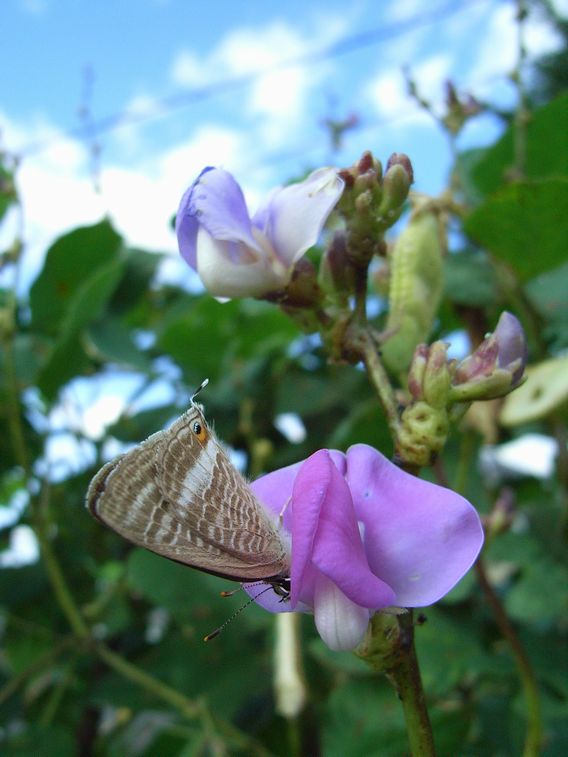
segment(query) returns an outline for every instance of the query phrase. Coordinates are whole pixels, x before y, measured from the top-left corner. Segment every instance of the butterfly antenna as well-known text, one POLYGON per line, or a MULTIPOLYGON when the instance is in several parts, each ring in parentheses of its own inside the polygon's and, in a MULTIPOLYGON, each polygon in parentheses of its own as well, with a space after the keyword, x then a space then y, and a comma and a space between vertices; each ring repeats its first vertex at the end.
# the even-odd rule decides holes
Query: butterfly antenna
MULTIPOLYGON (((257 599, 272 588, 272 586, 267 586, 257 595, 248 599, 248 601, 235 610, 220 626, 203 638, 204 641, 207 642, 219 636, 226 626, 234 620, 240 613, 257 599)), ((221 593, 226 596, 231 594, 221 593)))
POLYGON ((196 389, 191 397, 191 401, 193 402, 196 396, 207 386, 209 382, 209 378, 205 378, 201 383, 197 389, 196 389))
MULTIPOLYGON (((244 590, 244 585, 239 585, 236 589, 230 590, 225 590, 220 592, 220 596, 225 598, 226 597, 230 597, 234 595, 239 592, 244 590)), ((256 581, 258 582, 248 583, 247 581, 246 587, 251 588, 261 585, 266 586, 266 581, 256 581)))

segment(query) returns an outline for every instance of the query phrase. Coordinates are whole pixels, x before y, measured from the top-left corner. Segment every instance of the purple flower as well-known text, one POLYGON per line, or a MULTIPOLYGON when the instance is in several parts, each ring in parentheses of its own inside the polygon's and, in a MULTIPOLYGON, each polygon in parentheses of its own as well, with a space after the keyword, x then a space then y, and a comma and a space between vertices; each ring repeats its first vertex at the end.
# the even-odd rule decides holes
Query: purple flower
POLYGON ((272 190, 259 210, 250 218, 242 191, 232 175, 222 169, 209 167, 204 169, 196 180, 183 195, 176 219, 176 231, 181 255, 198 274, 208 291, 215 296, 226 297, 259 296, 282 289, 287 285, 294 265, 316 241, 327 218, 341 195, 343 183, 333 168, 322 168, 309 175, 303 182, 272 190))
MULTIPOLYGON (((313 611, 317 630, 331 649, 352 649, 362 640, 372 613, 388 607, 420 607, 434 603, 451 589, 473 564, 483 543, 483 532, 480 520, 472 505, 456 493, 412 476, 400 470, 372 447, 358 443, 345 453, 321 449, 305 461, 263 476, 252 484, 255 494, 275 514, 279 514, 288 501, 283 517, 283 529, 291 535, 291 592, 289 601, 284 601, 270 590, 258 598, 258 603, 271 612, 313 611)), ((259 587, 245 587, 253 597, 259 587)))

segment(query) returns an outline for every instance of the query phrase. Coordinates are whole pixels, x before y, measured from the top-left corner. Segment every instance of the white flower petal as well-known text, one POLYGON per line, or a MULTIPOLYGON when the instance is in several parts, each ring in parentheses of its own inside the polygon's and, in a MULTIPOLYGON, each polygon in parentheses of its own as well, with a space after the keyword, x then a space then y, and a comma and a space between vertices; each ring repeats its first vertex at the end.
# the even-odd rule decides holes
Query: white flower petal
POLYGON ((197 271, 204 285, 211 295, 218 297, 233 297, 258 296, 282 288, 287 282, 288 274, 280 265, 274 266, 274 261, 241 243, 216 240, 202 228, 198 231, 197 246, 197 271))
POLYGON ((314 616, 317 629, 324 642, 333 650, 352 650, 361 642, 365 634, 370 618, 370 611, 352 602, 335 584, 322 574, 318 574, 314 594, 314 616))
POLYGON ((285 266, 290 267, 312 246, 316 243, 325 222, 341 195, 344 185, 334 168, 322 168, 312 173, 302 182, 290 185, 271 193, 262 207, 257 211, 252 220, 255 227, 261 230, 270 241, 279 259, 285 266))

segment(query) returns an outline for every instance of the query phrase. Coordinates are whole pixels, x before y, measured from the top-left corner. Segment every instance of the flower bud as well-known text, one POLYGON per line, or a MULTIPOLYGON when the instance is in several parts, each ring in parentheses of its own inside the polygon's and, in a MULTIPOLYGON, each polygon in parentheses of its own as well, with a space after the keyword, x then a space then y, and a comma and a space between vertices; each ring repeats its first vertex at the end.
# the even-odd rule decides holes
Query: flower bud
POLYGON ((390 218, 394 217, 394 213, 398 212, 398 217, 402 211, 404 203, 407 199, 411 183, 409 175, 402 165, 396 163, 386 172, 383 182, 383 198, 379 212, 383 214, 391 214, 390 218))
POLYGON ((423 382, 427 364, 430 348, 425 344, 419 344, 415 350, 410 367, 408 377, 408 388, 410 393, 414 400, 420 400, 424 398, 423 391, 423 382))
POLYGON ((458 402, 488 399, 504 396, 513 390, 521 383, 527 360, 527 348, 525 335, 521 325, 516 317, 505 311, 501 316, 493 334, 488 335, 475 351, 457 366, 451 388, 451 399, 458 402))
POLYGON ((387 163, 385 175, 382 183, 383 193, 383 199, 379 211, 380 214, 388 218, 396 220, 400 215, 402 211, 404 203, 408 197, 410 187, 414 180, 413 168, 410 159, 403 153, 393 153, 390 157, 387 163))
POLYGON ((429 354, 423 380, 423 395, 426 402, 433 407, 439 409, 447 407, 448 401, 448 395, 451 383, 450 365, 447 356, 448 344, 440 341, 436 341, 429 347, 429 354))
POLYGON ((347 249, 346 239, 344 232, 336 232, 328 248, 325 252, 320 268, 320 284, 324 290, 332 293, 348 295, 354 291, 354 270, 351 264, 347 249))

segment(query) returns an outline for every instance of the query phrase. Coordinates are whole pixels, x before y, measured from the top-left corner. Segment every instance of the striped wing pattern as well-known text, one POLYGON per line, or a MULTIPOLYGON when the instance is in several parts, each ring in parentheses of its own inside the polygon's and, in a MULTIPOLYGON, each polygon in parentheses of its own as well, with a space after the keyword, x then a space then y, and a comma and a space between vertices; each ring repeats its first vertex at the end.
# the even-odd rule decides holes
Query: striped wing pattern
POLYGON ((169 558, 209 572, 240 581, 259 580, 289 575, 289 559, 287 547, 274 524, 210 431, 200 441, 193 429, 196 422, 205 430, 207 426, 199 407, 193 404, 169 429, 156 433, 130 452, 105 465, 91 482, 87 496, 87 506, 96 517, 129 541, 169 558))

